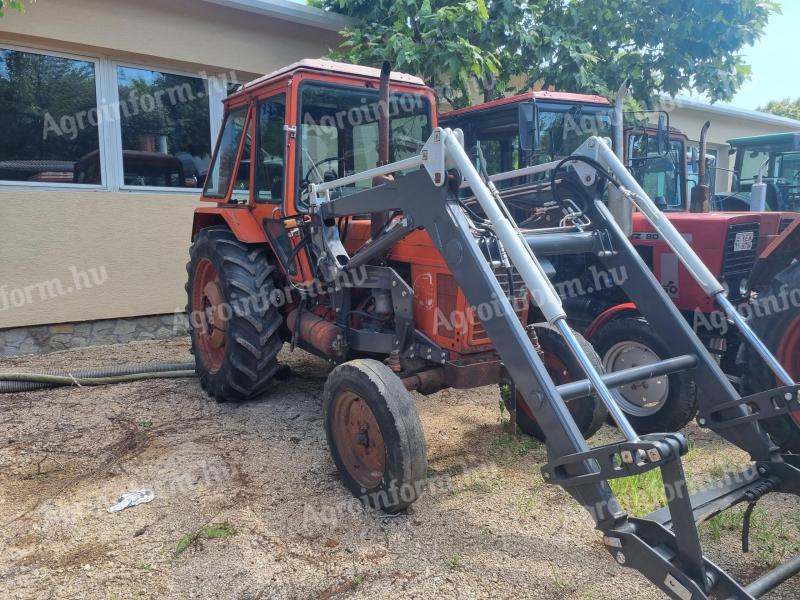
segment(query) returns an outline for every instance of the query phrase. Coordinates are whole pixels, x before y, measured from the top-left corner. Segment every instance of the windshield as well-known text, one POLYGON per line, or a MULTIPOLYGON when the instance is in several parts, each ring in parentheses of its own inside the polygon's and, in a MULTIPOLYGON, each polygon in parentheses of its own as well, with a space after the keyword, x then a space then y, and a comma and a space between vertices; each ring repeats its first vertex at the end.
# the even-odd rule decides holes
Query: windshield
POLYGON ((534 161, 534 165, 569 156, 585 141, 592 136, 612 138, 612 121, 610 109, 589 107, 582 105, 574 105, 570 107, 539 105, 537 124, 537 129, 539 137, 539 148, 534 161))
MULTIPOLYGON (((374 89, 358 89, 319 84, 308 84, 301 88, 301 112, 298 130, 298 163, 299 209, 306 210, 308 200, 306 191, 309 184, 330 181, 374 168, 378 165, 378 91, 374 89)), ((412 94, 392 94, 390 101, 390 163, 419 154, 431 131, 430 103, 424 96, 412 94)), ((371 180, 362 180, 355 184, 338 189, 336 195, 351 193, 373 186, 371 180)))

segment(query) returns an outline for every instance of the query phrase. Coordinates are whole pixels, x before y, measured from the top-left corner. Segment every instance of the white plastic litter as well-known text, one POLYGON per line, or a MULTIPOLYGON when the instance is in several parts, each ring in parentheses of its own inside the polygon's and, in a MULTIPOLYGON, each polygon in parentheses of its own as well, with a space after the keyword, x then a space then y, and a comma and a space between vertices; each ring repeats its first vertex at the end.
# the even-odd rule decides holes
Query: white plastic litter
POLYGON ((119 497, 117 504, 111 506, 106 510, 110 513, 115 513, 123 510, 127 508, 150 502, 155 498, 154 492, 151 490, 134 490, 126 493, 119 497))

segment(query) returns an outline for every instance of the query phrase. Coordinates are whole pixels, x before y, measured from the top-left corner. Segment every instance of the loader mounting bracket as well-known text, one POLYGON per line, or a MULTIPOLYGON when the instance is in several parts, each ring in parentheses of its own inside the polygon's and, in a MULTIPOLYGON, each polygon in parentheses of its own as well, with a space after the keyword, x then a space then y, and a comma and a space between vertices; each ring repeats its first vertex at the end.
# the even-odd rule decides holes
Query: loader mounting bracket
POLYGON ((544 479, 548 483, 567 487, 626 477, 642 473, 658 468, 671 461, 678 459, 688 451, 688 444, 684 436, 678 432, 669 434, 651 434, 641 436, 637 442, 620 442, 594 448, 587 451, 558 458, 544 465, 541 469, 544 479), (569 474, 576 472, 573 468, 585 464, 591 465, 590 472, 574 475, 569 474))
POLYGON ((700 426, 720 429, 734 427, 747 422, 757 420, 762 420, 786 414, 791 412, 800 411, 800 384, 795 384, 761 392, 712 406, 700 411, 697 420, 700 426), (745 408, 746 414, 729 410, 740 407, 745 408))

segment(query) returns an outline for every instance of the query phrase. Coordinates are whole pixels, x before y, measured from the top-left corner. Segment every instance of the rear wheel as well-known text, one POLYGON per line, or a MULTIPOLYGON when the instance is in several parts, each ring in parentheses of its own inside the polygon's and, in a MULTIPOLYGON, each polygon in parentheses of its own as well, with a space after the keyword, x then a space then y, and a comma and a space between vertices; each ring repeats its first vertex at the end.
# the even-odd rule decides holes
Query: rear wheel
MULTIPOLYGON (((549 324, 539 324, 534 327, 543 352, 543 362, 555 384, 558 385, 585 378, 583 371, 559 332, 549 324)), ((584 438, 589 439, 600 429, 607 415, 607 411, 601 400, 593 395, 588 397, 566 402, 570 412, 584 438)), ((522 432, 543 442, 546 441, 546 436, 519 392, 516 393, 516 422, 522 432)), ((598 370, 602 371, 600 360, 592 347, 581 335, 576 333, 578 339, 587 355, 598 370)), ((511 411, 511 399, 509 389, 504 386, 501 392, 506 407, 511 411)))
MULTIPOLYGON (((618 387, 617 402, 638 434, 660 432, 675 432, 681 430, 695 416, 697 409, 697 397, 693 380, 687 373, 675 373, 668 376, 660 376, 618 387)), ((592 338, 592 344, 600 356, 606 373, 656 363, 670 356, 669 349, 643 317, 627 317, 614 320, 602 327, 592 338)))
POLYGON ((323 411, 329 448, 343 482, 353 494, 369 506, 389 512, 400 512, 414 502, 421 492, 427 468, 425 439, 416 404, 396 374, 382 363, 369 359, 358 359, 338 365, 328 376, 323 393, 323 411))
POLYGON ((226 227, 212 227, 201 230, 191 246, 187 288, 188 300, 187 310, 189 319, 192 347, 201 384, 217 401, 246 400, 263 392, 280 369, 277 359, 282 343, 279 331, 283 318, 271 300, 275 288, 271 278, 273 267, 269 264, 267 247, 247 245, 241 242, 226 227))
MULTIPOLYGON (((759 305, 749 323, 756 333, 797 382, 800 377, 800 306, 797 301, 800 295, 800 263, 796 263, 781 271, 774 279, 769 289, 760 295, 756 301, 759 305)), ((750 344, 743 342, 743 390, 745 394, 752 394, 779 386, 776 378, 750 344)), ((761 421, 763 427, 782 450, 800 455, 800 411, 761 421)))

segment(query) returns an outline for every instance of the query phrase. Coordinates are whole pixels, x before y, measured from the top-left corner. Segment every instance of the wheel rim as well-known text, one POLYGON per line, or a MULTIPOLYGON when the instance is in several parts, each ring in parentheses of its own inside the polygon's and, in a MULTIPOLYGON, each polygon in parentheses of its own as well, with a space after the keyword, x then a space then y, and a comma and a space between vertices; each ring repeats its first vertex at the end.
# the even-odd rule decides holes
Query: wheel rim
POLYGON ((209 259, 204 258, 197 264, 193 280, 192 299, 192 320, 195 325, 195 338, 201 359, 210 372, 215 373, 221 368, 223 362, 225 350, 225 335, 227 324, 224 312, 225 300, 222 291, 217 269, 209 259))
MULTIPOLYGON (((560 385, 572 381, 566 364, 554 354, 545 354, 543 361, 548 372, 556 385, 560 385)), ((516 392, 516 404, 517 410, 521 410, 529 419, 536 421, 535 416, 532 414, 519 391, 516 392)), ((572 401, 568 399, 565 403, 570 410, 572 409, 572 401)))
POLYGON ((385 447, 383 437, 374 414, 365 400, 354 392, 341 392, 334 402, 333 423, 333 435, 336 447, 344 467, 352 479, 367 490, 377 487, 383 479, 385 470, 385 447))
MULTIPOLYGON (((659 411, 666 404, 669 393, 669 381, 668 376, 660 376, 649 379, 628 384, 620 387, 618 401, 623 411, 631 415, 641 417, 653 415, 659 411)), ((658 354, 649 347, 638 342, 627 340, 613 345, 604 356, 603 365, 606 372, 612 372, 624 369, 653 364, 661 360, 658 354)))
MULTIPOLYGON (((800 377, 800 351, 797 350, 800 348, 800 315, 798 315, 789 325, 785 334, 781 340, 776 357, 779 361, 788 371, 792 377, 796 382, 800 377)), ((791 412, 791 416, 796 425, 800 426, 800 411, 791 412)))

